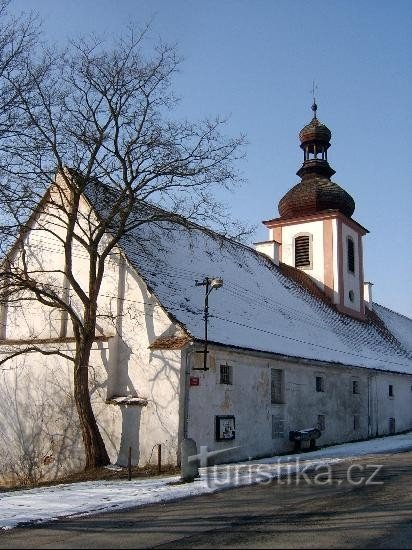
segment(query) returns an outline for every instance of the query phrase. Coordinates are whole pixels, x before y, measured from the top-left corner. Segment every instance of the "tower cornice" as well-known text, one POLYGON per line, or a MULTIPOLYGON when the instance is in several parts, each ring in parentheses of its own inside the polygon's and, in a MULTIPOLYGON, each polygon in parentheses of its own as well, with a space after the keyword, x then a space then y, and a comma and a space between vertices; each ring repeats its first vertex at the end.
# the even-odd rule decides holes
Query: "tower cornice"
POLYGON ((362 236, 368 234, 369 230, 367 229, 352 218, 349 218, 337 210, 331 210, 307 215, 303 215, 291 218, 284 218, 282 217, 261 221, 268 229, 272 229, 278 227, 292 225, 314 221, 319 221, 329 219, 340 219, 362 236))

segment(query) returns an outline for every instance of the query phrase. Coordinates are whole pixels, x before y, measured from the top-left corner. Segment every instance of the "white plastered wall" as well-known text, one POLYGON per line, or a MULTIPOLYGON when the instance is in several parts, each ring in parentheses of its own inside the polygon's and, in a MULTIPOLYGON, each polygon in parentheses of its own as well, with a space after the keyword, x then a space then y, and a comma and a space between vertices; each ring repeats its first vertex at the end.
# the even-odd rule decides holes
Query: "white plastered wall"
POLYGON ((340 303, 339 290, 339 265, 338 242, 338 221, 335 217, 331 220, 332 224, 332 235, 333 249, 332 253, 333 263, 333 300, 335 304, 340 303))
POLYGON ((255 244, 255 249, 259 252, 264 254, 270 258, 276 265, 279 265, 279 243, 272 241, 264 242, 255 244))
MULTIPOLYGON (((167 315, 136 272, 116 250, 108 260, 100 294, 98 310, 98 334, 106 336, 108 340, 95 343, 89 368, 92 403, 103 438, 112 461, 126 466, 129 447, 132 447, 133 463, 142 465, 157 459, 155 445, 161 443, 163 462, 176 464, 178 454, 181 350, 150 350, 149 345, 161 335, 181 335, 181 330, 167 315), (138 396, 147 400, 147 406, 109 404, 107 400, 117 396, 138 396)), ((2 371, 2 383, 12 394, 17 383, 14 423, 21 423, 21 429, 26 432, 34 431, 33 419, 44 417, 41 407, 46 407, 47 429, 40 428, 42 442, 38 444, 44 456, 48 453, 48 473, 52 476, 56 474, 56 463, 60 473, 80 465, 84 458, 76 411, 72 409, 66 420, 58 411, 61 401, 59 392, 67 396, 72 395, 72 362, 54 356, 30 355, 18 358, 11 365, 12 369, 2 371), (56 419, 55 435, 50 439, 49 421, 56 419), (62 466, 60 458, 69 454, 71 459, 62 466), (28 411, 27 400, 29 395, 34 410, 28 411), (60 391, 52 390, 53 383, 60 391), (48 450, 53 439, 52 450, 48 450)), ((42 306, 35 300, 8 308, 6 334, 8 339, 58 338, 62 329, 62 312, 42 306)), ((27 235, 26 242, 31 241, 33 246, 27 247, 30 266, 39 271, 42 279, 63 288, 63 275, 52 272, 62 268, 63 255, 60 242, 40 227, 48 218, 42 217, 37 220, 37 229, 27 235)), ((77 249, 74 254, 74 268, 77 281, 86 288, 88 268, 87 255, 77 249)), ((74 343, 66 340, 53 345, 69 354, 74 354, 74 343)), ((4 402, 0 402, 0 419, 11 415, 4 402)), ((72 302, 81 316, 81 309, 73 294, 72 302)), ((74 335, 69 321, 65 337, 74 335)), ((7 345, 1 345, 0 355, 8 352, 7 345)), ((2 464, 3 472, 7 465, 2 464)))
MULTIPOLYGON (((188 436, 194 439, 198 447, 206 446, 209 451, 228 449, 214 460, 221 463, 261 456, 275 455, 293 450, 293 444, 289 440, 289 431, 311 428, 317 425, 319 414, 325 417, 325 429, 317 443, 323 445, 355 440, 389 433, 389 418, 396 418, 396 432, 412 428, 412 410, 409 404, 412 397, 412 375, 395 374, 347 366, 317 365, 272 359, 257 355, 229 350, 209 348, 209 370, 204 373, 191 370, 191 376, 199 377, 199 384, 188 388, 188 436), (236 434, 233 440, 217 441, 215 430, 216 416, 234 416, 236 434), (284 404, 271 404, 271 368, 283 370, 284 380, 284 404), (220 365, 232 366, 232 385, 220 384, 220 365), (283 422, 283 437, 272 437, 272 415, 283 422), (316 391, 316 376, 324 377, 324 392, 316 391), (393 384, 394 398, 388 397, 388 384, 393 384), (358 383, 358 393, 353 392, 353 381, 358 383), (355 415, 358 421, 358 428, 354 424, 355 415)), ((192 366, 199 366, 200 358, 193 354, 192 366)))
POLYGON ((362 258, 360 257, 359 244, 359 234, 353 229, 343 222, 342 223, 342 239, 343 261, 343 305, 348 308, 360 312, 361 310, 362 299, 361 292, 363 292, 362 267, 362 258), (348 268, 348 264, 347 243, 348 237, 352 238, 354 245, 355 268, 355 272, 351 273, 348 268), (352 290, 354 299, 355 300, 351 301, 349 295, 352 290))
POLYGON ((120 270, 114 265, 109 266, 106 279, 111 277, 115 283, 117 273, 122 282, 111 287, 113 293, 114 288, 123 289, 122 294, 111 305, 112 310, 116 308, 116 334, 110 341, 110 356, 107 387, 108 397, 123 396, 138 396, 148 400, 147 406, 123 405, 103 405, 112 424, 118 463, 127 464, 128 445, 132 447, 133 461, 142 465, 157 460, 155 445, 162 444, 162 455, 165 462, 176 464, 178 452, 178 441, 181 350, 152 350, 148 348, 159 336, 166 335, 181 334, 180 328, 173 324, 141 279, 129 265, 122 260, 120 270))
POLYGON ((293 225, 286 225, 282 227, 282 262, 294 267, 294 238, 298 235, 308 233, 312 236, 312 268, 302 270, 312 277, 318 286, 323 290, 324 286, 324 254, 323 221, 319 220, 293 225))

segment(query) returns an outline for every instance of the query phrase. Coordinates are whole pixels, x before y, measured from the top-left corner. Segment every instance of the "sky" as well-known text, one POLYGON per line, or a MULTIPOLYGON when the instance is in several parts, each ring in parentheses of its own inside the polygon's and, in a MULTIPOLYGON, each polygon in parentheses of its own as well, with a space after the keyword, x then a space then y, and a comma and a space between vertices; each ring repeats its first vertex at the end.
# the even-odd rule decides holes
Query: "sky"
POLYGON ((229 203, 233 217, 258 227, 250 242, 267 240, 267 233, 260 221, 278 217, 277 205, 282 196, 300 180, 295 174, 303 160, 298 138, 299 130, 311 120, 312 82, 317 82, 318 118, 332 130, 332 145, 328 153, 329 162, 336 172, 332 179, 352 195, 357 205, 353 218, 371 232, 364 238, 364 279, 373 282, 373 299, 379 303, 412 318, 412 266, 411 237, 412 181, 410 144, 412 121, 412 2, 408 0, 389 2, 382 0, 320 0, 119 0, 12 0, 11 12, 35 10, 42 20, 46 41, 63 47, 67 38, 92 33, 107 37, 116 36, 126 31, 127 25, 139 27, 151 21, 153 35, 176 45, 184 60, 174 83, 174 91, 182 98, 178 114, 193 121, 219 115, 228 116, 227 135, 245 134, 247 138, 246 158, 237 165, 246 182, 232 194, 221 197, 229 203))

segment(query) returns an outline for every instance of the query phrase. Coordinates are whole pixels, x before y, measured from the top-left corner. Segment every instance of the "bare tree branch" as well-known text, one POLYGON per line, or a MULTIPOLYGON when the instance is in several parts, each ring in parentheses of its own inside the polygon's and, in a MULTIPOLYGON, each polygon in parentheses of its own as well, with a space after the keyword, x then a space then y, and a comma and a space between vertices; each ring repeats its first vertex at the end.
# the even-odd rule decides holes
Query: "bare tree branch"
MULTIPOLYGON (((170 85, 182 61, 174 47, 161 43, 149 51, 146 40, 150 30, 147 25, 139 32, 131 31, 112 45, 89 37, 74 41, 63 52, 38 50, 31 56, 26 48, 31 38, 30 29, 21 43, 22 56, 15 69, 0 66, 0 107, 4 89, 14 101, 8 103, 6 128, 3 133, 0 119, 0 167, 4 182, 0 192, 0 202, 4 212, 0 229, 5 244, 18 229, 19 238, 9 252, 0 274, 0 294, 5 304, 34 300, 45 309, 64 311, 69 316, 75 340, 74 365, 74 391, 89 468, 107 463, 108 457, 91 408, 87 367, 97 331, 102 284, 108 262, 118 250, 121 240, 131 235, 144 248, 143 227, 168 222, 184 227, 199 222, 223 233, 227 233, 229 216, 216 197, 217 190, 234 188, 240 180, 235 162, 243 155, 244 136, 229 138, 223 135, 227 122, 220 117, 199 122, 176 120, 172 111, 177 101, 170 85), (79 278, 76 267, 79 256, 85 262, 87 275, 79 278), (48 246, 51 251, 49 259, 44 253, 48 246)), ((35 344, 10 354, 10 359, 31 352, 50 354, 53 350, 35 344)), ((0 55, 2 47, 0 27, 0 55)))

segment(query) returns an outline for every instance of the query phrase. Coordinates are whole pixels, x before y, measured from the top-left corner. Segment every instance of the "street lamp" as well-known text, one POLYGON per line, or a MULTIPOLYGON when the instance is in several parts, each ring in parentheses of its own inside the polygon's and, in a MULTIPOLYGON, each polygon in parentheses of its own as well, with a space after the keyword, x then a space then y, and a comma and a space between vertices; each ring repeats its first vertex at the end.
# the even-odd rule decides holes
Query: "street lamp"
POLYGON ((209 370, 207 366, 208 342, 208 301, 210 292, 214 289, 222 288, 223 284, 223 279, 218 277, 212 278, 206 277, 201 281, 195 281, 196 286, 205 286, 204 316, 205 329, 204 348, 202 351, 198 351, 198 353, 203 353, 204 357, 203 368, 195 368, 192 370, 201 370, 205 371, 209 370))

